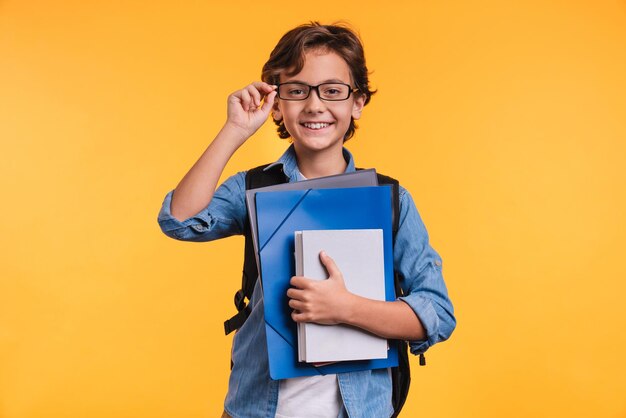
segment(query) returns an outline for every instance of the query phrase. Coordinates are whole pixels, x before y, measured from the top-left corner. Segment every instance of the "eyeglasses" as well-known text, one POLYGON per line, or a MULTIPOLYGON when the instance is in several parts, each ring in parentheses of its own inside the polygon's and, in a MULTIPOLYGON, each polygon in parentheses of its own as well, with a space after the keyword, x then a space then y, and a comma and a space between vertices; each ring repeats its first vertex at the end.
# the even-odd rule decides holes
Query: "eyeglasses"
POLYGON ((302 83, 289 82, 278 84, 278 95, 279 99, 290 101, 300 101, 305 100, 309 97, 312 90, 315 90, 319 98, 326 101, 343 101, 348 99, 352 93, 358 91, 358 89, 353 89, 350 85, 342 83, 324 83, 314 86, 302 83))

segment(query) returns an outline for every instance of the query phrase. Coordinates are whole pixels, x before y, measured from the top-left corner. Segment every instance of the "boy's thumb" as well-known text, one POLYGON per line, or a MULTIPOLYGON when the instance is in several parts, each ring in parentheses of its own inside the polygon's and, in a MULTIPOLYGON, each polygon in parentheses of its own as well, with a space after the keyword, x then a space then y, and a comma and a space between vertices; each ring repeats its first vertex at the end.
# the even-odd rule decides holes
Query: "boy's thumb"
POLYGON ((330 277, 331 276, 341 276, 341 273, 333 259, 324 251, 320 251, 320 259, 322 263, 325 267, 330 277))

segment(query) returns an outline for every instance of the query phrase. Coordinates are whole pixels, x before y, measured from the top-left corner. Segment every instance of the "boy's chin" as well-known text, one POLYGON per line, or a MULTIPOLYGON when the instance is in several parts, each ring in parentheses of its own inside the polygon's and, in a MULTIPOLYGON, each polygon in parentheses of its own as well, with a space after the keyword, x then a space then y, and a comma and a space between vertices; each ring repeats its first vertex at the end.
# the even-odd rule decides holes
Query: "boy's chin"
POLYGON ((297 150, 305 152, 316 152, 327 151, 332 149, 336 149, 341 150, 343 146, 343 141, 341 138, 337 139, 330 138, 316 137, 292 137, 292 141, 296 149, 297 150))

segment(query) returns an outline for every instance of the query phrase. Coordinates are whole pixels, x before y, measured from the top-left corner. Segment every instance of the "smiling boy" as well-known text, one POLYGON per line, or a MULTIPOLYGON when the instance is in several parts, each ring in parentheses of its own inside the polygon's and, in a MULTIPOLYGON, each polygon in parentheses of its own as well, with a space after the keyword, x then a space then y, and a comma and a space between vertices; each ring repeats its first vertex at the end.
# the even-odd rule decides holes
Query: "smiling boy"
MULTIPOLYGON (((216 137, 174 190, 167 195, 159 215, 159 224, 167 235, 180 240, 206 241, 243 233, 247 219, 245 204, 245 173, 237 173, 216 189, 218 179, 231 156, 271 115, 278 127, 279 137, 291 138, 292 144, 274 164, 281 164, 289 182, 355 171, 354 159, 342 144, 354 134, 355 124, 372 95, 362 46, 357 36, 345 26, 310 24, 297 27, 284 35, 273 51, 263 69, 262 81, 252 83, 228 96, 227 121, 216 137)), ((331 258, 322 253, 319 257, 329 273, 329 280, 315 281, 295 276, 287 293, 294 321, 327 324, 350 324, 385 338, 409 340, 412 354, 424 353, 431 345, 449 338, 456 324, 441 272, 441 259, 428 243, 428 235, 408 192, 400 187, 399 227, 394 244, 394 268, 402 277, 403 296, 392 302, 374 301, 347 292, 340 272, 331 258)), ((226 412, 235 418, 258 417, 387 417, 393 414, 389 371, 384 369, 272 381, 269 376, 263 314, 263 296, 258 280, 250 302, 250 316, 234 337, 232 356, 233 364, 225 406, 226 412)))

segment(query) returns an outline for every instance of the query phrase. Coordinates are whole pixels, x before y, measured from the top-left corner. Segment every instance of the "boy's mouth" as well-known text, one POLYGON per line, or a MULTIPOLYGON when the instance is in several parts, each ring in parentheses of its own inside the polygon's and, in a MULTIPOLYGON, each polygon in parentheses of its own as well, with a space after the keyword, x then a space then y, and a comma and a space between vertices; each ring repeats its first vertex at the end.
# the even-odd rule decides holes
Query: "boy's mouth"
POLYGON ((304 122, 300 124, 309 129, 317 130, 325 128, 331 125, 333 123, 325 122, 304 122))

